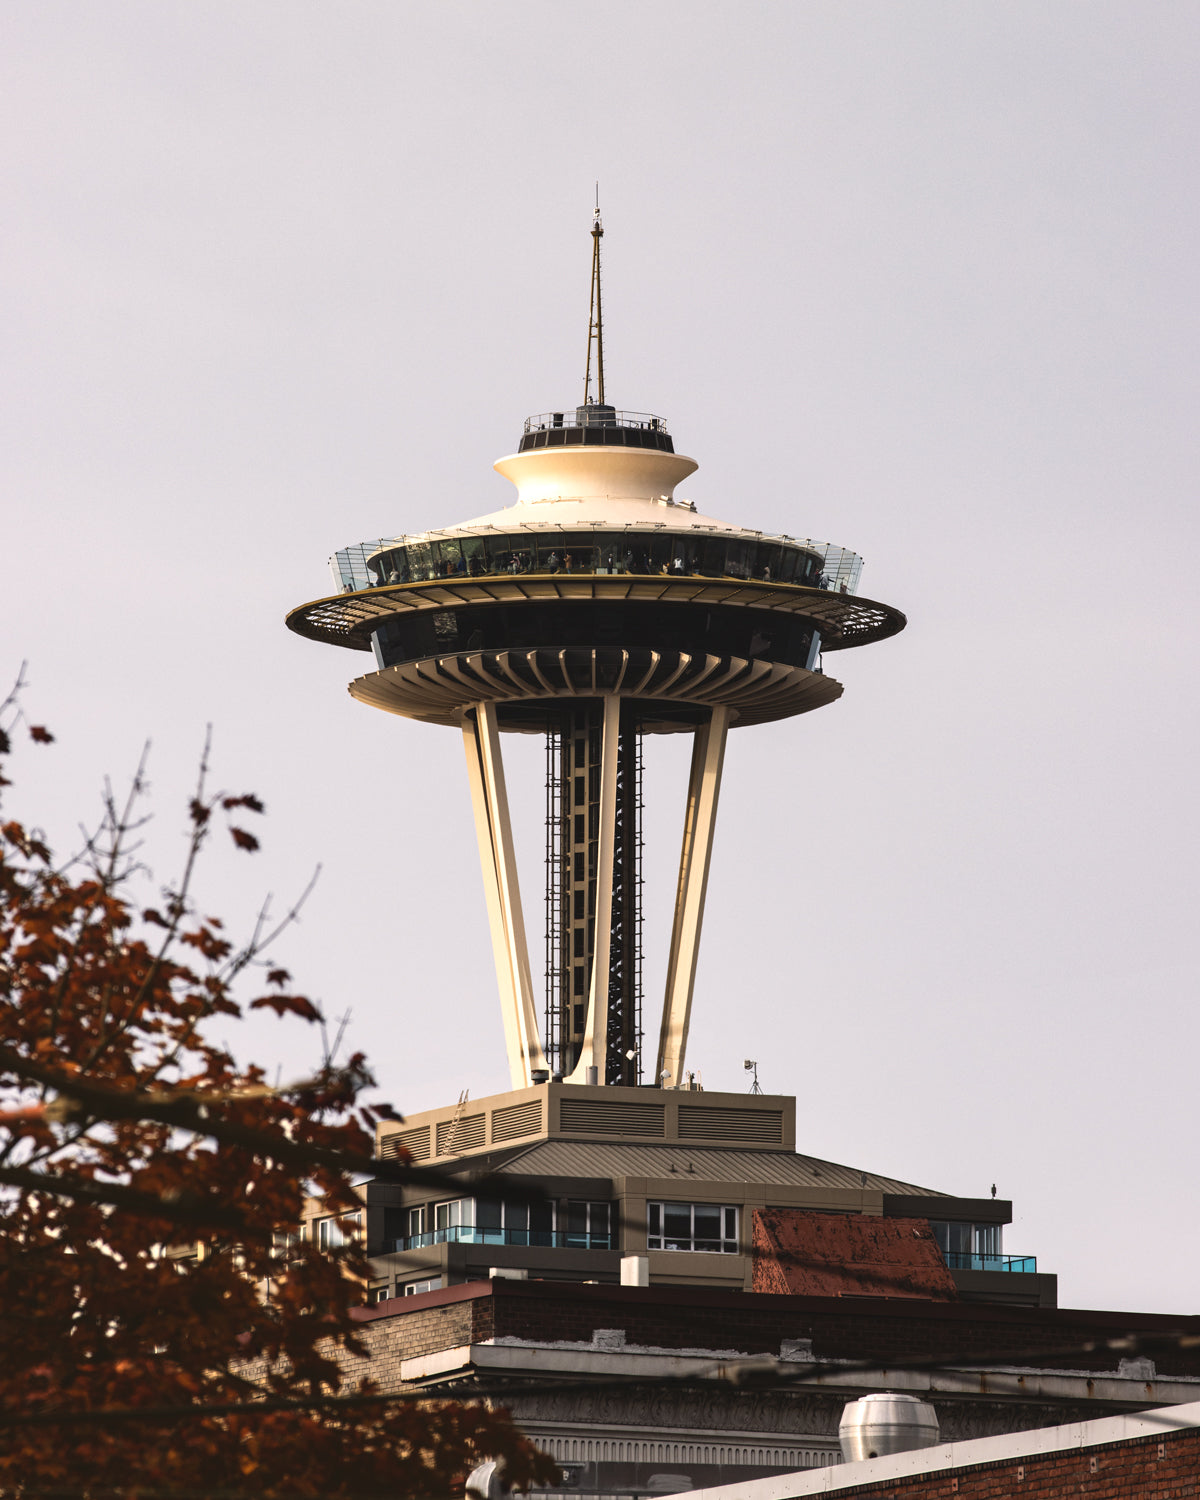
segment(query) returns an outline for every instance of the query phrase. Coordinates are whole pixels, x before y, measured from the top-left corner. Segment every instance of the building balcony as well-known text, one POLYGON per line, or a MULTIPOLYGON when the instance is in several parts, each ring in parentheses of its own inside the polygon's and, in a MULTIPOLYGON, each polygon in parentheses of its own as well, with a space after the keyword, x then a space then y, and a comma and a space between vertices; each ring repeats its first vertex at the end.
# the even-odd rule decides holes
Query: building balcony
POLYGON ((950 1270, 962 1270, 1037 1274, 1037 1256, 1000 1254, 947 1250, 942 1252, 950 1270))

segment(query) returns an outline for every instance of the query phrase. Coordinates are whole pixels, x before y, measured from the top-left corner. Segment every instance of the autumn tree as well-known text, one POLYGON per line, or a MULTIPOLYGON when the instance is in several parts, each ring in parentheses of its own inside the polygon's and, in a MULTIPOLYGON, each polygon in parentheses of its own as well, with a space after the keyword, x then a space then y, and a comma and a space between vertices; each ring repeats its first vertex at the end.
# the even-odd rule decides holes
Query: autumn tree
MULTIPOLYGON (((126 804, 107 798, 102 824, 78 859, 60 863, 41 836, 17 820, 0 824, 0 1437, 0 1492, 12 1494, 251 1496, 446 1495, 482 1459, 501 1456, 516 1484, 553 1478, 554 1465, 513 1428, 505 1413, 479 1405, 383 1398, 369 1377, 349 1381, 338 1355, 365 1353, 354 1317, 367 1264, 355 1242, 330 1252, 306 1242, 279 1256, 276 1230, 299 1222, 305 1196, 316 1190, 335 1212, 358 1206, 351 1179, 372 1158, 374 1114, 361 1097, 374 1084, 363 1057, 325 1058, 307 1080, 272 1089, 262 1068, 242 1066, 212 1038, 212 1021, 267 1006, 293 1025, 320 1021, 319 1011, 265 955, 276 934, 260 919, 241 942, 194 898, 196 863, 214 835, 252 853, 263 805, 252 795, 212 791, 204 767, 187 816, 187 855, 178 881, 148 900, 134 849, 144 787, 139 774, 126 804), (171 1246, 200 1242, 203 1255, 180 1258, 171 1246)), ((50 733, 23 720, 17 697, 0 707, 0 758, 17 732, 49 747, 50 733)))

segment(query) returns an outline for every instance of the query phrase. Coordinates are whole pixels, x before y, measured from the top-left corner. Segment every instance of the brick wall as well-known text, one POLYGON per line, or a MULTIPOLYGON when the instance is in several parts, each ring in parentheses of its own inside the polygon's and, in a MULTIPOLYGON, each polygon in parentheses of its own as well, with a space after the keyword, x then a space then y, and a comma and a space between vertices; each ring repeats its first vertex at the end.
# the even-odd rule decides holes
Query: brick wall
MULTIPOLYGON (((904 1358, 1020 1357, 1020 1362, 1045 1368, 1114 1370, 1120 1354, 1104 1349, 1082 1354, 1079 1345, 1136 1331, 1171 1334, 1184 1330, 1200 1334, 1200 1319, 1146 1314, 928 1303, 905 1299, 827 1298, 731 1292, 699 1288, 640 1288, 500 1280, 461 1285, 364 1309, 360 1315, 373 1347, 406 1358, 495 1337, 515 1337, 535 1342, 590 1341, 595 1328, 623 1328, 630 1343, 671 1348, 706 1348, 778 1353, 781 1339, 808 1338, 816 1358, 860 1358, 885 1364, 904 1358)), ((1200 1375, 1200 1349, 1154 1351, 1159 1375, 1200 1375)))
MULTIPOLYGON (((905 1357, 1022 1356, 1022 1362, 1053 1368, 1113 1370, 1119 1356, 1109 1350, 1079 1353, 1078 1345, 1135 1331, 1173 1333, 1185 1328, 1200 1333, 1200 1320, 1145 1314, 921 1303, 910 1300, 830 1298, 737 1293, 697 1288, 634 1288, 539 1282, 476 1283, 426 1295, 430 1298, 467 1294, 483 1303, 476 1313, 477 1338, 509 1336, 535 1341, 590 1340, 595 1327, 624 1327, 629 1343, 667 1347, 697 1347, 778 1353, 781 1338, 811 1338, 815 1358, 862 1358, 885 1363, 905 1357)), ((1200 1350, 1155 1352, 1158 1373, 1200 1375, 1200 1350)))
POLYGON ((1106 1445, 961 1467, 929 1475, 836 1489, 837 1497, 872 1497, 876 1500, 1004 1500, 1064 1500, 1067 1496, 1098 1500, 1182 1500, 1200 1495, 1200 1429, 1193 1428, 1106 1445))
MULTIPOLYGON (((490 1337, 492 1320, 489 1299, 470 1296, 448 1297, 446 1292, 436 1292, 415 1297, 390 1300, 360 1314, 360 1335, 382 1371, 395 1361, 397 1380, 399 1376, 399 1361, 485 1340, 490 1337)), ((470 1286, 471 1293, 477 1293, 480 1283, 470 1286)), ((448 1293, 461 1292, 467 1288, 451 1288, 448 1293)))

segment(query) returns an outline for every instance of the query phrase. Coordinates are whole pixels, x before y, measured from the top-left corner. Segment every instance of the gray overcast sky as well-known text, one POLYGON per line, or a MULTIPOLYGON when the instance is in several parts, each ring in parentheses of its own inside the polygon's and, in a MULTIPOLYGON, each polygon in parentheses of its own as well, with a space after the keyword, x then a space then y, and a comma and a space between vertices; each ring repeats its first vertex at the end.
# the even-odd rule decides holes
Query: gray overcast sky
MULTIPOLYGON (((831 709, 730 739, 689 1060, 710 1088, 744 1089, 743 1057, 757 1057, 766 1089, 798 1094, 800 1149, 967 1195, 998 1188, 1017 1205, 1006 1248, 1037 1254, 1068 1305, 1196 1310, 1196 791, 1197 77, 1200 10, 1195 3, 859 3, 428 4, 10 0, 0 13, 4 200, 2 678, 30 659, 29 712, 59 735, 52 750, 22 749, 8 803, 68 843, 107 775, 126 777, 149 736, 157 816, 146 853, 161 880, 178 860, 183 801, 208 721, 221 783, 260 791, 270 809, 260 856, 216 853, 205 876, 208 905, 248 918, 262 890, 293 895, 320 861, 319 889, 278 954, 374 1060, 386 1096, 409 1110, 507 1086, 462 752, 456 735, 361 708, 344 691, 370 659, 301 641, 283 628, 285 610, 328 591, 326 556, 350 542, 480 515, 514 493, 489 464, 514 448, 523 417, 580 396, 593 181, 600 178, 605 223, 608 389, 618 405, 661 413, 701 470, 681 493, 727 520, 836 541, 866 556, 863 591, 906 610, 911 627, 893 641, 826 661, 847 692, 831 709)), ((648 772, 647 999, 658 1005, 682 811, 684 747, 654 742, 648 772)), ((536 744, 517 739, 509 763, 525 825, 526 909, 540 911, 541 764, 536 744)), ((314 1042, 267 1017, 230 1039, 286 1074, 311 1062, 314 1042)))

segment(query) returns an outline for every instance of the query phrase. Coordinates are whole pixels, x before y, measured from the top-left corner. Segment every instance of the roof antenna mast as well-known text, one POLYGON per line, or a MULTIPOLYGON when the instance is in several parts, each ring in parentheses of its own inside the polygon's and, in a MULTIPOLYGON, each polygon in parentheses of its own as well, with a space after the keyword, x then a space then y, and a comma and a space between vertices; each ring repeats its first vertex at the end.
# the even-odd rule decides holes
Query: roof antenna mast
POLYGON ((600 215, 597 181, 596 188, 596 203, 591 232, 593 240, 593 247, 588 345, 585 372, 585 386, 584 405, 591 405, 592 399, 593 346, 595 350, 595 366, 598 403, 602 407, 605 403, 601 289, 601 242, 604 232, 600 215))

